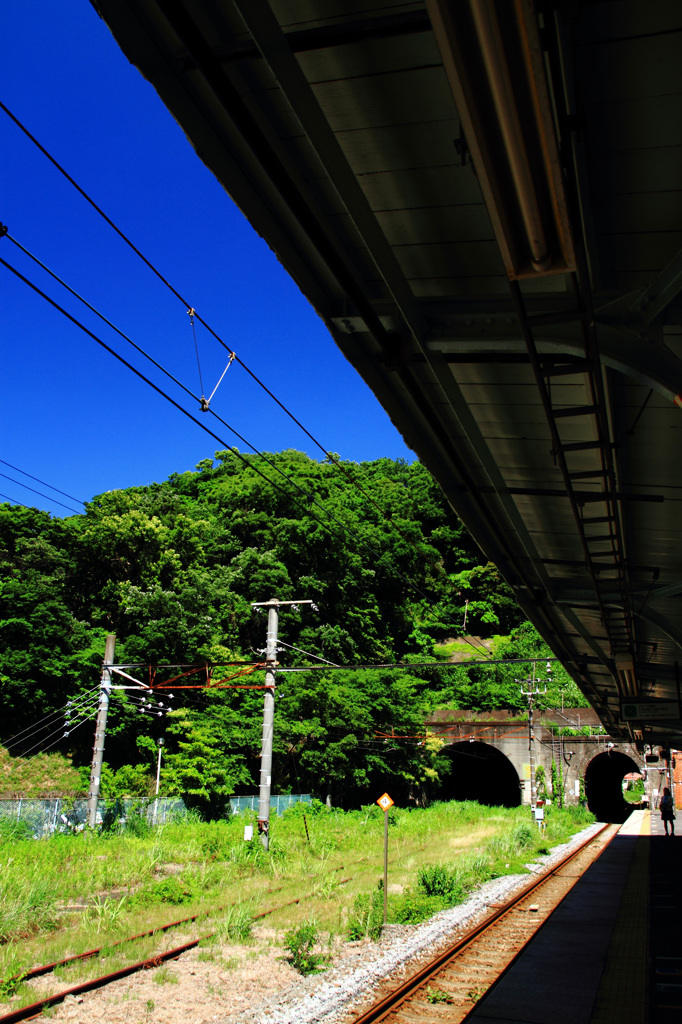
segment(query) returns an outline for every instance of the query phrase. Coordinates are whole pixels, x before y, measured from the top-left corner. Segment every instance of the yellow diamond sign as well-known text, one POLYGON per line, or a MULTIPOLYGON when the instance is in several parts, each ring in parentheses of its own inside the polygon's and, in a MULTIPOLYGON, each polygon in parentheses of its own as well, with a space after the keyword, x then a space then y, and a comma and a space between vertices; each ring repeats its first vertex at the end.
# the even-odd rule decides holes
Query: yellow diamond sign
POLYGON ((381 797, 377 799, 376 803, 380 806, 382 810, 387 811, 394 805, 394 802, 388 793, 384 793, 381 797))

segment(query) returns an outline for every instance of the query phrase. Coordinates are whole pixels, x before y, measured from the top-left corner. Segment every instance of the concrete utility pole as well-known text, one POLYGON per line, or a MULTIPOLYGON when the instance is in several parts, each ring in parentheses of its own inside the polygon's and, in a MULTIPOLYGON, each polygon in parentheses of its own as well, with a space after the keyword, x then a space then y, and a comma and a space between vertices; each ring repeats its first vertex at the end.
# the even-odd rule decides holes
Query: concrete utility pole
POLYGON ((252 607, 263 607, 268 609, 268 620, 266 650, 266 667, 264 707, 259 794, 258 831, 265 850, 269 848, 270 795, 271 785, 273 736, 274 732, 274 709, 277 659, 278 615, 280 607, 314 603, 310 600, 280 601, 274 598, 266 602, 253 602, 252 607))
POLYGON ((110 667, 113 663, 116 637, 112 633, 106 637, 105 655, 101 678, 99 702, 94 743, 90 785, 88 797, 88 826, 95 829, 100 786, 107 719, 111 688, 111 676, 110 667))
POLYGON ((528 678, 525 682, 528 687, 525 691, 523 687, 523 681, 515 680, 520 684, 522 696, 526 697, 528 701, 529 756, 530 772, 530 801, 531 811, 534 817, 536 808, 537 798, 534 745, 535 740, 533 722, 533 698, 547 692, 547 685, 544 686, 544 690, 540 690, 536 685, 535 678, 535 665, 533 665, 533 678, 528 678))

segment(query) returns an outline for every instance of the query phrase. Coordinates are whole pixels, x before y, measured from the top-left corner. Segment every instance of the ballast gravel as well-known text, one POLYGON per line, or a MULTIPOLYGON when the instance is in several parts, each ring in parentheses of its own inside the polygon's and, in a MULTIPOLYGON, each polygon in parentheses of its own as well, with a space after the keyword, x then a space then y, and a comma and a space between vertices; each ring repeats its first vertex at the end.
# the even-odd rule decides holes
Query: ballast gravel
MULTIPOLYGON (((441 912, 418 926, 390 925, 377 943, 367 941, 345 944, 343 958, 323 974, 298 979, 284 991, 243 1014, 211 1018, 217 1024, 315 1024, 335 1024, 356 1007, 368 1001, 374 989, 390 975, 396 980, 413 973, 419 960, 435 954, 441 946, 446 946, 488 914, 492 906, 509 898, 528 881, 528 875, 511 875, 485 883, 463 904, 441 912)), ((536 873, 552 866, 573 847, 589 838, 601 828, 601 824, 594 824, 577 834, 567 843, 554 848, 551 853, 526 866, 529 871, 536 873)))

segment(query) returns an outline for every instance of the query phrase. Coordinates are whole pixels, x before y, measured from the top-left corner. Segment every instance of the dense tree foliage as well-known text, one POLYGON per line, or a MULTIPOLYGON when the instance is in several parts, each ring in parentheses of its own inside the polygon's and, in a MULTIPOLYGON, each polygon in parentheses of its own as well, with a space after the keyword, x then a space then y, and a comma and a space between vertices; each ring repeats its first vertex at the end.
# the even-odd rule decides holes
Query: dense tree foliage
MULTIPOLYGON (((466 633, 495 639, 496 656, 543 657, 550 652, 525 620, 494 566, 486 563, 423 466, 385 459, 363 464, 315 461, 293 450, 249 461, 234 450, 225 450, 161 484, 105 493, 88 504, 85 515, 56 520, 42 511, 0 504, 0 685, 7 739, 97 686, 106 633, 117 635, 116 661, 171 664, 262 660, 266 623, 250 603, 271 598, 314 600, 316 609, 289 607, 281 619, 282 663, 290 666, 430 661, 460 636, 466 611, 466 633)), ((276 784, 283 789, 311 789, 336 801, 352 801, 391 778, 413 792, 437 777, 437 753, 422 737, 424 714, 438 706, 486 708, 522 706, 517 680, 526 668, 459 664, 456 668, 299 673, 280 676, 275 749, 276 784)), ((262 708, 262 690, 177 691, 174 712, 163 720, 144 716, 132 696, 117 690, 112 701, 106 753, 111 768, 133 771, 139 789, 145 772, 154 773, 157 738, 165 728, 164 788, 208 810, 234 791, 252 789, 257 778, 262 708)), ((82 764, 89 761, 92 738, 89 725, 50 742, 82 764)), ((551 684, 567 705, 582 700, 564 671, 559 669, 551 684)), ((34 733, 11 750, 28 753, 34 733)), ((263 675, 247 678, 257 686, 263 675)))

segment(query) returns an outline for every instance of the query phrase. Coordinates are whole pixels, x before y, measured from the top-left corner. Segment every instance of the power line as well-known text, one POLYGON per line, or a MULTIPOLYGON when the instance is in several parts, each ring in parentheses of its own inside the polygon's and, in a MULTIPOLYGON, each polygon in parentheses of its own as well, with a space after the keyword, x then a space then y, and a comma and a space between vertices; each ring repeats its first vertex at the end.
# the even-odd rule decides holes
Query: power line
POLYGON ((338 667, 336 664, 331 662, 326 659, 295 646, 289 644, 278 638, 278 645, 280 644, 289 649, 306 655, 312 658, 325 663, 327 666, 338 667))
POLYGON ((267 387, 236 354, 233 350, 199 314, 194 310, 192 305, 168 280, 147 257, 143 254, 127 236, 90 196, 9 109, 5 104, 0 101, 0 107, 15 124, 79 193, 171 292, 188 310, 192 308, 194 317, 204 326, 220 345, 228 351, 245 371, 317 446, 327 456, 331 455, 297 419, 290 411, 267 387))
MULTIPOLYGON (((287 667, 278 666, 277 674, 286 674, 312 672, 375 670, 398 669, 407 670, 427 668, 436 668, 444 670, 452 670, 469 667, 473 665, 497 666, 554 662, 560 662, 560 658, 543 656, 536 658, 472 659, 460 662, 431 661, 427 662, 358 663, 342 665, 333 664, 287 667)), ((251 665, 256 672, 264 670, 262 663, 237 662, 227 663, 217 663, 203 662, 199 664, 155 665, 148 663, 137 662, 113 665, 113 669, 123 668, 132 670, 168 668, 199 671, 205 669, 209 670, 230 665, 251 665)), ((204 692, 210 692, 218 687, 208 685, 204 692)))
POLYGON ((74 297, 84 305, 101 320, 174 383, 199 404, 199 400, 194 393, 169 371, 165 368, 102 313, 38 258, 7 232, 4 236, 74 297))
POLYGON ((0 101, 0 107, 15 124, 92 207, 145 264, 154 274, 188 310, 192 309, 194 317, 204 326, 220 345, 233 356, 235 360, 247 373, 314 443, 325 455, 331 458, 331 453, 322 446, 291 412, 267 387, 236 354, 233 350, 197 312, 193 307, 156 267, 135 245, 127 236, 90 196, 9 109, 5 104, 0 101))
POLYGON ((0 459, 0 463, 18 472, 47 487, 52 490, 54 490, 73 501, 79 504, 85 505, 86 503, 80 499, 78 499, 73 496, 34 476, 2 459, 0 459))
POLYGON ((0 477, 9 480, 30 491, 41 496, 49 501, 77 514, 82 514, 81 510, 75 509, 44 493, 21 482, 7 474, 0 472, 0 477))
POLYGON ((98 698, 94 697, 90 706, 83 707, 78 713, 77 717, 87 716, 80 721, 76 721, 72 723, 65 723, 28 749, 19 755, 23 760, 35 751, 39 753, 44 752, 51 747, 55 745, 63 738, 85 721, 95 716, 97 712, 97 706, 98 698), (52 743, 44 746, 53 736, 58 736, 52 743), (65 730, 67 724, 71 725, 67 732, 65 730))
POLYGON ((26 509, 29 511, 33 511, 33 509, 18 500, 11 497, 7 495, 0 491, 0 497, 4 498, 9 502, 16 506, 17 505, 26 509))
POLYGON ((306 672, 348 671, 398 669, 407 670, 427 668, 436 668, 447 670, 466 668, 472 665, 487 665, 485 666, 524 664, 552 661, 559 661, 559 658, 540 658, 498 659, 487 658, 483 659, 471 659, 465 662, 402 662, 373 664, 369 663, 358 663, 346 665, 338 665, 291 667, 277 667, 278 674, 283 673, 288 674, 306 672))
POLYGON ((56 711, 52 712, 35 722, 26 727, 18 733, 13 735, 3 746, 7 749, 19 743, 23 743, 49 726, 51 720, 57 718, 66 713, 69 709, 78 707, 93 699, 94 695, 98 692, 99 687, 94 687, 78 698, 67 702, 64 706, 56 711))
MULTIPOLYGON (((95 719, 97 714, 96 706, 93 710, 79 721, 73 724, 68 732, 62 734, 38 751, 37 754, 45 754, 60 743, 63 738, 73 732, 84 724, 95 719)), ((25 766, 21 762, 25 760, 28 755, 21 755, 16 758, 17 764, 2 776, 5 780, 25 766)))

